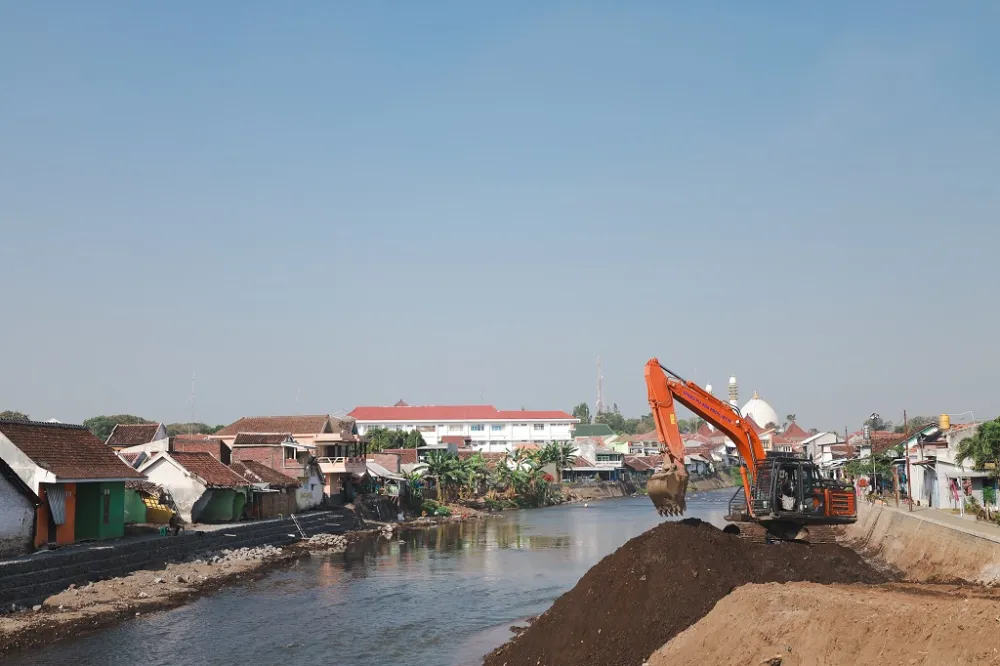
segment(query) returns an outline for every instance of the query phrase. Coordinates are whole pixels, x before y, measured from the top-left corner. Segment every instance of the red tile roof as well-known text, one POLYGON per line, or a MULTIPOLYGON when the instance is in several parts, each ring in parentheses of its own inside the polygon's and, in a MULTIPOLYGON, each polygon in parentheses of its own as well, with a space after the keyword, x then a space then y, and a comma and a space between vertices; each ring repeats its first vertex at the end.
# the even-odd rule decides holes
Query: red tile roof
POLYGON ((202 480, 207 487, 230 488, 244 487, 251 485, 248 480, 232 470, 207 452, 185 452, 175 451, 168 455, 189 472, 202 480))
POLYGON ((124 448, 149 443, 153 441, 161 424, 157 423, 151 423, 147 424, 116 424, 109 436, 106 445, 117 448, 124 448))
POLYGON ((802 441, 810 437, 810 433, 801 428, 796 422, 792 421, 784 431, 782 434, 786 439, 802 441))
POLYGON ((233 442, 233 447, 244 446, 278 446, 289 439, 289 433, 252 433, 242 432, 237 434, 233 442))
POLYGON ((380 453, 395 454, 399 455, 399 464, 414 464, 418 462, 416 449, 385 449, 380 453))
POLYGON ((715 434, 711 427, 706 423, 702 423, 699 427, 695 434, 706 438, 711 437, 715 434))
POLYGON ((745 421, 749 423, 754 432, 758 435, 762 434, 767 431, 763 428, 758 424, 755 421, 752 417, 749 416, 745 418, 745 421))
POLYGON ((328 432, 332 429, 329 415, 308 415, 306 416, 280 416, 244 417, 215 433, 216 436, 233 436, 243 433, 289 433, 303 435, 313 435, 328 432))
POLYGON ((632 469, 636 471, 650 471, 655 467, 641 457, 633 456, 626 456, 624 459, 624 464, 632 469))
POLYGON ((83 426, 25 421, 0 421, 0 432, 38 466, 55 474, 60 482, 76 480, 87 481, 129 479, 141 479, 145 477, 122 460, 108 447, 83 426))
POLYGON ((464 446, 468 442, 472 439, 469 437, 459 435, 453 436, 450 435, 440 436, 439 441, 444 444, 455 444, 460 447, 464 446))
POLYGON ((386 407, 364 406, 356 408, 348 415, 356 420, 382 422, 454 421, 543 420, 564 420, 568 422, 575 421, 574 417, 563 411, 533 411, 529 410, 499 411, 491 405, 407 406, 386 407))
POLYGON ((272 488, 282 488, 297 487, 300 485, 297 480, 254 460, 245 460, 238 462, 234 462, 229 467, 235 472, 246 479, 256 483, 266 483, 272 488))

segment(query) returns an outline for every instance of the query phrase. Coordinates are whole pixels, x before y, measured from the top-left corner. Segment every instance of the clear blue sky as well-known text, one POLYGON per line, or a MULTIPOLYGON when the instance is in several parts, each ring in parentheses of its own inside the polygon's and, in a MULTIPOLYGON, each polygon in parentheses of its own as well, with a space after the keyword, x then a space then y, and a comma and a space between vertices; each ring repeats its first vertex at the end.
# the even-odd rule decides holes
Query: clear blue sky
POLYGON ((603 356, 606 396, 628 414, 646 413, 643 362, 653 354, 681 373, 720 387, 735 373, 747 399, 755 388, 782 414, 796 412, 807 427, 854 428, 874 409, 887 418, 942 411, 997 415, 1000 170, 1000 2, 679 3, 562 2, 13 3, 0 7, 0 273, 6 305, 0 327, 0 407, 75 422, 99 413, 128 412, 171 422, 188 418, 191 371, 197 375, 197 420, 223 423, 248 414, 338 411, 360 404, 489 402, 501 408, 565 408, 595 397, 595 357, 603 356))

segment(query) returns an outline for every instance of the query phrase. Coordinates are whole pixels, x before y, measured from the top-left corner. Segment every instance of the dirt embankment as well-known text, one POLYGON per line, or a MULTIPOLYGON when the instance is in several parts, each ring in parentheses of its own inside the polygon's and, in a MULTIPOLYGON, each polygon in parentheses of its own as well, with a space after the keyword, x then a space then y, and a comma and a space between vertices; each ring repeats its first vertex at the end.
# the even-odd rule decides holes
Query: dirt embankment
POLYGON ((614 482, 604 482, 584 484, 564 484, 562 488, 563 497, 565 502, 575 502, 627 497, 635 492, 635 487, 625 482, 620 481, 614 482))
MULTIPOLYGON (((589 570, 573 589, 562 596, 525 631, 486 657, 484 666, 637 666, 672 638, 710 612, 714 605, 737 587, 748 583, 807 581, 823 583, 883 583, 887 578, 864 562, 855 552, 837 545, 754 544, 694 519, 678 522, 666 522, 633 539, 589 570)), ((758 615, 754 609, 747 609, 747 619, 758 615)))
POLYGON ((702 666, 706 664, 725 664, 735 666, 779 666, 863 664, 897 664, 920 665, 1000 663, 1000 593, 986 588, 900 584, 872 587, 790 583, 742 586, 720 601, 706 617, 673 639, 649 659, 650 666, 702 666))

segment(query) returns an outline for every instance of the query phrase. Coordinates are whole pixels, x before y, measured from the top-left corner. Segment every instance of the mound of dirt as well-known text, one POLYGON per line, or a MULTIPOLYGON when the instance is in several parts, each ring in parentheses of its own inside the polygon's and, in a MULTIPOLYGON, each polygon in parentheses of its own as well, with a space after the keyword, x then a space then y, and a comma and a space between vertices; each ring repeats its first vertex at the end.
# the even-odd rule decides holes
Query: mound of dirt
POLYGON ((777 664, 783 666, 861 664, 983 664, 1000 662, 1000 637, 997 605, 1000 595, 994 590, 941 586, 889 585, 877 588, 803 583, 746 585, 720 601, 707 616, 669 642, 649 659, 650 666, 702 666, 709 663, 742 666, 777 664))
MULTIPOLYGON (((633 539, 590 569, 572 590, 563 595, 525 631, 486 657, 484 666, 637 666, 673 637, 705 616, 718 601, 745 583, 804 581, 823 583, 884 583, 885 576, 871 568, 855 552, 837 545, 754 544, 695 519, 676 522, 666 522, 633 539)), ((747 607, 744 622, 757 615, 755 608, 747 607)))

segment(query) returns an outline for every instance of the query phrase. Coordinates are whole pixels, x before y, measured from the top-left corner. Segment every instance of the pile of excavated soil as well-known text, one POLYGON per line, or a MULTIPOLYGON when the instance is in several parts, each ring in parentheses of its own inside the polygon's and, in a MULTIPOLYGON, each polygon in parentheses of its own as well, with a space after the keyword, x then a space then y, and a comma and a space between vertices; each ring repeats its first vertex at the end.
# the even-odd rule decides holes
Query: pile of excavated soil
POLYGON ((867 587, 796 583, 743 586, 719 602, 707 616, 672 640, 649 659, 650 666, 702 666, 707 663, 743 666, 770 664, 778 666, 864 664, 994 664, 1000 662, 1000 593, 980 588, 922 585, 889 585, 875 588, 867 587))
MULTIPOLYGON (((638 666, 653 652, 706 615, 718 601, 745 583, 808 581, 822 583, 885 583, 884 575, 869 567, 855 552, 837 545, 754 544, 694 519, 682 521, 664 523, 631 540, 589 570, 572 590, 563 595, 527 629, 485 658, 485 666, 638 666)), ((746 607, 744 622, 752 622, 758 615, 757 609, 746 607)))

